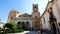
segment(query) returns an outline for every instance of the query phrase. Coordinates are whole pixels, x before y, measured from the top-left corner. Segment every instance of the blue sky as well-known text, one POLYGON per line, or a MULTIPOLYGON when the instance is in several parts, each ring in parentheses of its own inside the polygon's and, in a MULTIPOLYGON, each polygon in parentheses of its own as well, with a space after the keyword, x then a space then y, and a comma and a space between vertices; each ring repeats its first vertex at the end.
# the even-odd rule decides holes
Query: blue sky
POLYGON ((14 9, 15 10, 19 12, 20 12, 20 14, 26 13, 31 14, 33 12, 32 9, 32 4, 38 4, 39 8, 39 11, 41 15, 44 11, 48 2, 48 0, 0 0, 0 16, 1 22, 6 23, 7 21, 10 10, 14 9))

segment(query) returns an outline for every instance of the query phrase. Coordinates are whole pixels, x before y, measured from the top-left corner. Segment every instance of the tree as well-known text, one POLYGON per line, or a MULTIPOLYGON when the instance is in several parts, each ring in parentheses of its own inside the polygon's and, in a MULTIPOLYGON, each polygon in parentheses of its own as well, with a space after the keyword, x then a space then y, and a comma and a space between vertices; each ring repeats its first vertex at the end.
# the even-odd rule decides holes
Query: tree
POLYGON ((17 28, 17 24, 14 22, 9 22, 5 24, 5 27, 10 28, 10 29, 17 28))
POLYGON ((3 26, 8 29, 5 29, 6 34, 7 33, 14 32, 17 31, 15 29, 17 28, 17 24, 14 22, 8 22, 3 26))
POLYGON ((25 30, 21 29, 16 29, 18 28, 17 25, 19 26, 17 23, 13 22, 7 22, 4 26, 4 28, 8 28, 6 29, 5 30, 6 33, 11 33, 22 32, 25 30))

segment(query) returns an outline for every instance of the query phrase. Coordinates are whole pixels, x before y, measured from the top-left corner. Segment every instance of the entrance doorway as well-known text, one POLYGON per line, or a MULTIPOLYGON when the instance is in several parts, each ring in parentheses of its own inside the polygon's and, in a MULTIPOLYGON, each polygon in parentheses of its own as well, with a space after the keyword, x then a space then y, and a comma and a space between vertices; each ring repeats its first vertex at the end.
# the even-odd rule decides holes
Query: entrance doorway
POLYGON ((22 27, 25 31, 25 22, 22 22, 22 27))
POLYGON ((22 27, 20 20, 17 24, 19 25, 17 25, 18 29, 21 29, 22 27))
POLYGON ((56 34, 56 28, 55 23, 52 23, 52 30, 54 33, 55 34, 56 34))
POLYGON ((29 30, 29 22, 27 20, 26 25, 26 29, 29 30))

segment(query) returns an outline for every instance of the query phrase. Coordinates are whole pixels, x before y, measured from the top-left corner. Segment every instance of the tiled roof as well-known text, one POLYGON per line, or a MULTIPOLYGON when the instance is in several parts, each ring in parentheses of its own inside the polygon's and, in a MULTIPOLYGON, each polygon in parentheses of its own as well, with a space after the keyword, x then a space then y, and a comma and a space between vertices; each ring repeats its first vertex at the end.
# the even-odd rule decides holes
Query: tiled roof
POLYGON ((26 13, 23 14, 18 16, 21 17, 31 17, 33 16, 26 13))

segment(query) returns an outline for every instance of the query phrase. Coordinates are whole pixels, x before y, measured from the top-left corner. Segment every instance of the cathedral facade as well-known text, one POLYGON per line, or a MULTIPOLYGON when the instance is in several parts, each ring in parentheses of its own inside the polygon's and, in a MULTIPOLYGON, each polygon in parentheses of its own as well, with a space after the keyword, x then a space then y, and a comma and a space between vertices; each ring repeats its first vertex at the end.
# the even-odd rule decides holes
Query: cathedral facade
POLYGON ((26 30, 39 30, 40 28, 40 13, 38 9, 38 4, 33 4, 33 10, 31 15, 26 13, 22 14, 21 16, 18 11, 14 10, 11 10, 9 14, 8 21, 8 22, 13 21, 17 23, 18 24, 22 24, 22 28, 26 30))
POLYGON ((56 33, 60 32, 60 0, 53 0, 49 1, 43 14, 40 16, 40 13, 38 9, 38 4, 33 4, 33 10, 31 15, 30 15, 26 13, 25 13, 21 15, 20 15, 18 11, 14 10, 11 10, 9 14, 8 21, 8 22, 13 21, 17 23, 18 24, 22 24, 23 28, 22 26, 23 29, 32 30, 40 30, 41 29, 46 30, 50 30, 54 32, 55 33, 56 33))

